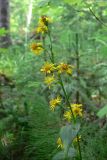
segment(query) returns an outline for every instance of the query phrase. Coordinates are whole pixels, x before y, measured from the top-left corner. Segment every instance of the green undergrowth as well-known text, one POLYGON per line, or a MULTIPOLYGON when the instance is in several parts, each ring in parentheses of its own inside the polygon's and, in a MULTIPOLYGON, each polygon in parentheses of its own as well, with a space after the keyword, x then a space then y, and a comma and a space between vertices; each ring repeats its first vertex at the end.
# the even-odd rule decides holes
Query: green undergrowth
POLYGON ((27 159, 34 160, 51 160, 53 155, 57 152, 57 148, 56 141, 58 137, 59 127, 59 121, 56 115, 51 113, 49 109, 47 104, 46 103, 42 98, 38 96, 35 100, 35 105, 34 105, 32 110, 31 113, 30 125, 31 127, 29 131, 29 146, 27 146, 26 151, 26 153, 27 159))
POLYGON ((106 125, 101 128, 98 123, 91 122, 89 123, 84 124, 82 131, 82 143, 81 141, 82 152, 83 160, 106 160, 107 158, 107 125, 106 125))

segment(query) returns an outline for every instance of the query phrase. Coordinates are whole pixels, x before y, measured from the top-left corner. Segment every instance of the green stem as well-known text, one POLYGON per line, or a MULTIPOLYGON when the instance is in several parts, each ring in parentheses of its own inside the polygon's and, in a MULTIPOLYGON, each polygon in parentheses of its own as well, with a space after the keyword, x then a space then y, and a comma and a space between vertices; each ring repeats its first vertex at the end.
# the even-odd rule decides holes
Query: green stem
POLYGON ((79 135, 77 133, 77 140, 78 146, 79 156, 80 160, 82 160, 82 157, 80 144, 79 139, 79 135))
MULTIPOLYGON (((78 33, 76 33, 76 65, 77 71, 76 69, 77 75, 77 84, 79 84, 80 68, 80 64, 79 57, 79 44, 78 33)), ((80 146, 79 137, 77 133, 77 136, 78 147, 79 155, 79 159, 82 160, 81 147, 80 146)), ((79 94, 79 90, 77 90, 76 95, 76 103, 78 104, 79 103, 79 99, 80 95, 79 94)))
POLYGON ((107 27, 107 26, 104 21, 99 18, 89 6, 85 1, 85 3, 90 12, 100 24, 106 27, 107 27))
POLYGON ((59 74, 59 78, 61 86, 65 96, 67 103, 70 108, 73 118, 74 122, 74 124, 76 120, 72 110, 71 105, 69 101, 69 98, 64 87, 64 86, 61 76, 59 74))

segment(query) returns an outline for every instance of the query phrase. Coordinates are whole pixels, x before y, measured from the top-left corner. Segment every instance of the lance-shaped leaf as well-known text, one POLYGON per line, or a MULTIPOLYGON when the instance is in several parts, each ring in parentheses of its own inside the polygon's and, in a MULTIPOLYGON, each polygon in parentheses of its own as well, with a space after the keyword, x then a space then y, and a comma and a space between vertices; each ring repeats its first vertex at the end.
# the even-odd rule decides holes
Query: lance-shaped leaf
POLYGON ((67 125, 62 127, 60 132, 60 136, 62 140, 64 147, 65 154, 69 153, 68 152, 68 148, 69 150, 70 144, 71 144, 73 140, 76 136, 80 128, 80 124, 73 124, 71 125, 67 125))
POLYGON ((100 118, 101 118, 107 115, 107 105, 105 105, 102 109, 101 108, 97 114, 100 118))

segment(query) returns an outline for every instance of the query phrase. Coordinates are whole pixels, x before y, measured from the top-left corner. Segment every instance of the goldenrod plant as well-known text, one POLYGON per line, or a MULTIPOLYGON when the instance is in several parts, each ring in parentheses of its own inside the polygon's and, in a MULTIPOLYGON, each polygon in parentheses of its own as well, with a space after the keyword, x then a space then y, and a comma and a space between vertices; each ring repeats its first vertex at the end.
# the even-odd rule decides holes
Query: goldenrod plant
MULTIPOLYGON (((49 106, 51 111, 53 112, 57 112, 57 110, 63 109, 63 117, 62 121, 65 123, 61 128, 59 135, 60 135, 57 141, 58 147, 59 149, 60 147, 62 151, 58 152, 53 158, 53 160, 58 160, 75 158, 76 159, 82 160, 81 147, 80 143, 82 138, 81 139, 81 135, 79 135, 80 126, 81 126, 79 121, 83 116, 83 105, 79 103, 79 91, 76 92, 75 104, 73 100, 72 102, 70 95, 69 97, 67 91, 65 88, 65 84, 64 79, 70 78, 68 79, 72 80, 72 76, 74 71, 76 71, 77 77, 77 84, 79 80, 79 71, 78 46, 76 51, 77 65, 75 66, 66 62, 55 62, 55 57, 53 49, 53 45, 51 33, 51 26, 50 26, 52 22, 51 18, 47 16, 41 16, 39 19, 38 26, 35 32, 36 34, 40 34, 41 38, 39 42, 37 41, 33 42, 31 45, 31 50, 38 56, 39 56, 44 53, 44 56, 46 55, 48 57, 44 57, 44 61, 44 65, 42 66, 41 67, 40 72, 43 73, 44 78, 44 82, 43 82, 47 87, 49 90, 50 96, 49 106), (46 47, 45 40, 46 36, 49 39, 50 45, 48 49, 46 47), (53 94, 54 87, 56 87, 60 88, 59 93, 57 93, 57 95, 53 94), (63 97, 62 95, 61 93, 63 93, 63 97)), ((76 44, 78 45, 78 39, 77 40, 76 44)), ((41 56, 40 59, 41 61, 41 56)))

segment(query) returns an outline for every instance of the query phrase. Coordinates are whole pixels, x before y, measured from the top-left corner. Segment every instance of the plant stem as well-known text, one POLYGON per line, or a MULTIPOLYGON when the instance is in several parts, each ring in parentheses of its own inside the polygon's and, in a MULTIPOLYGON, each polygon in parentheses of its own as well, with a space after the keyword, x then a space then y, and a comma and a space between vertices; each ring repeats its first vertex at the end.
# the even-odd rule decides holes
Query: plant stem
MULTIPOLYGON (((80 67, 79 54, 79 46, 78 33, 76 33, 76 49, 75 47, 76 51, 76 66, 77 80, 77 84, 78 86, 80 82, 79 81, 80 71, 80 67)), ((79 140, 79 136, 77 133, 77 138, 78 146, 79 156, 80 160, 82 160, 82 157, 80 144, 79 140)), ((76 103, 79 104, 79 90, 77 90, 76 93, 76 103)))
POLYGON ((79 135, 77 133, 77 140, 78 146, 79 156, 80 160, 82 160, 82 157, 80 144, 79 139, 79 135))
POLYGON ((76 121, 75 117, 72 110, 71 105, 69 101, 69 99, 65 89, 64 86, 61 76, 59 74, 60 83, 65 96, 67 103, 70 108, 73 118, 74 122, 76 121))

